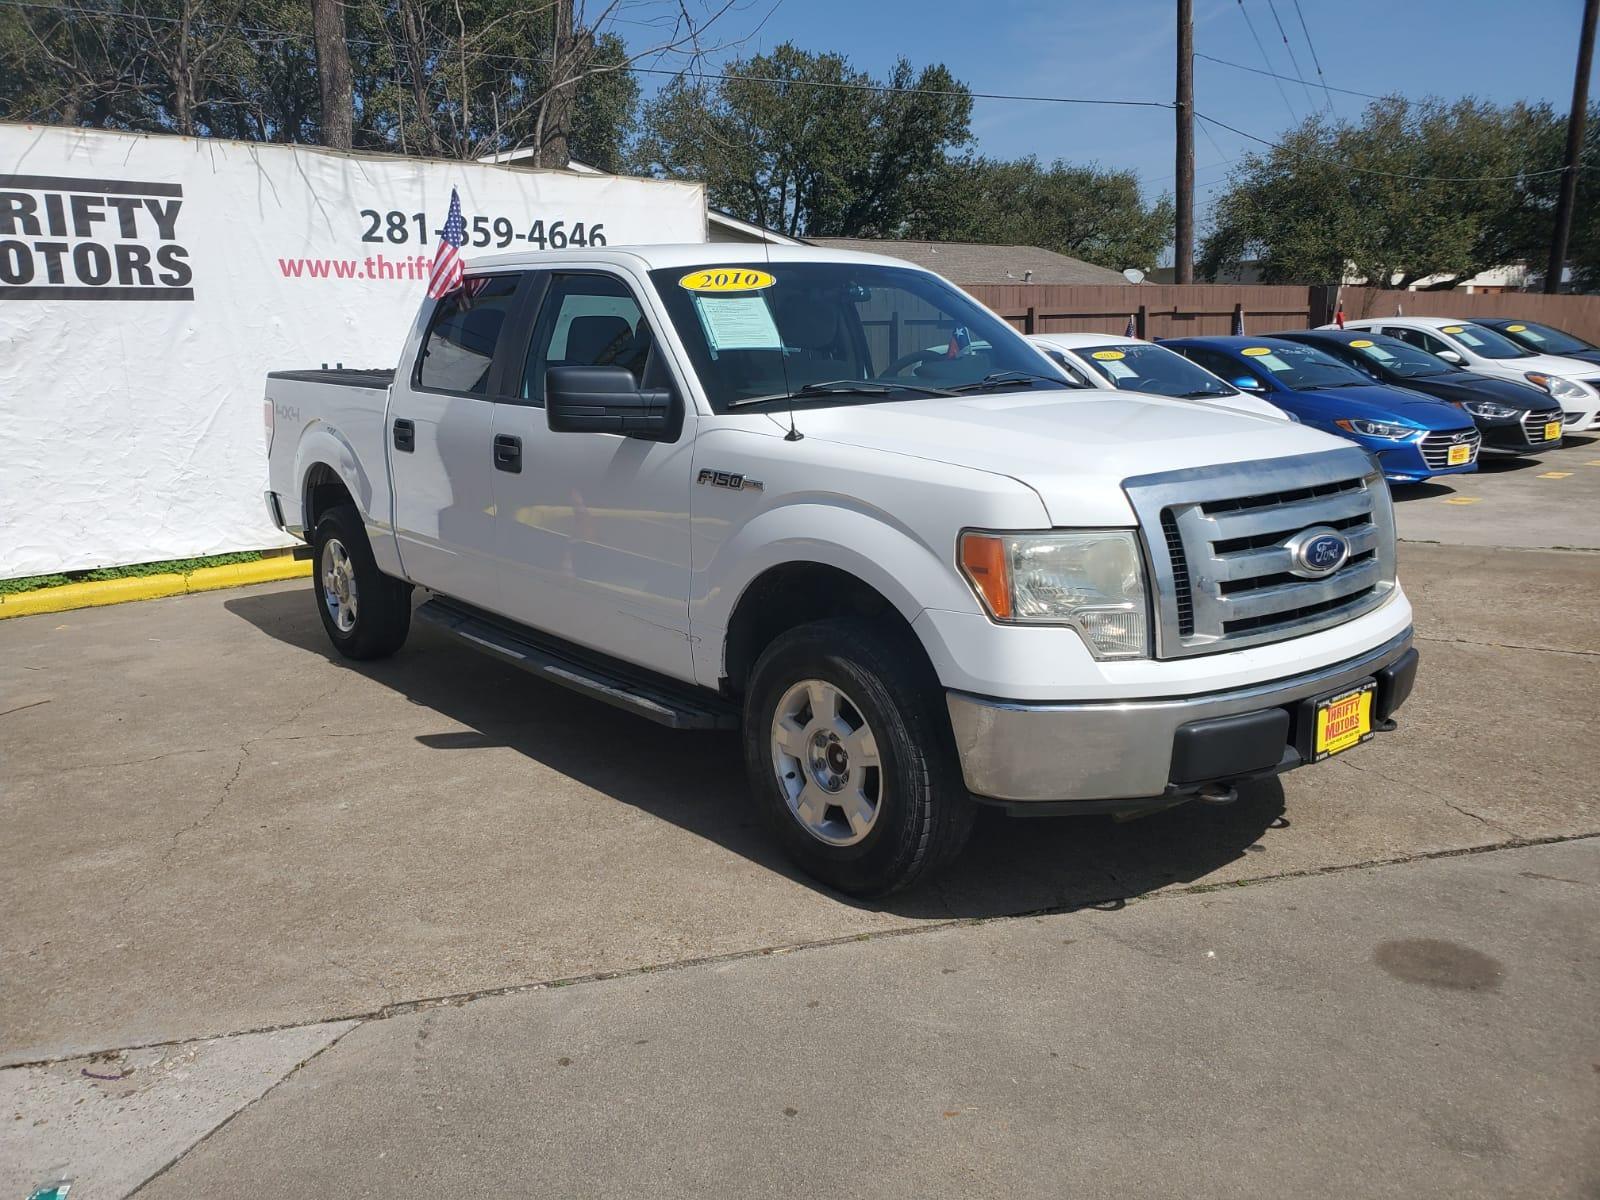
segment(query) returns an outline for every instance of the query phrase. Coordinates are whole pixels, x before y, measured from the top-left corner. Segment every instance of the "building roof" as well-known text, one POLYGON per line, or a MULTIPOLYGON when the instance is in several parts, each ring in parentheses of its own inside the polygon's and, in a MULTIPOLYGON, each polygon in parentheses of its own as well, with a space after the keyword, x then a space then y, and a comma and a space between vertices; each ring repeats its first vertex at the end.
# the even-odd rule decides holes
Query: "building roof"
POLYGON ((889 255, 934 271, 959 284, 1127 284, 1127 280, 1118 272, 1035 246, 881 239, 837 238, 809 238, 811 243, 820 247, 889 255))

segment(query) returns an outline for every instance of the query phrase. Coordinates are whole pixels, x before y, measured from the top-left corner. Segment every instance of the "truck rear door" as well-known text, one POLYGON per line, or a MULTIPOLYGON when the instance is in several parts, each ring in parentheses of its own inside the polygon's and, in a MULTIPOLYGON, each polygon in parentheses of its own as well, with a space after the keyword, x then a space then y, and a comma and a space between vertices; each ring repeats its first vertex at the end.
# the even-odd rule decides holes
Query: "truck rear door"
POLYGON ((437 591, 490 610, 498 610, 494 556, 493 477, 497 474, 492 404, 509 372, 520 372, 520 363, 510 364, 510 332, 527 286, 527 272, 472 277, 434 307, 415 362, 403 364, 393 387, 387 430, 397 544, 407 578, 437 591))

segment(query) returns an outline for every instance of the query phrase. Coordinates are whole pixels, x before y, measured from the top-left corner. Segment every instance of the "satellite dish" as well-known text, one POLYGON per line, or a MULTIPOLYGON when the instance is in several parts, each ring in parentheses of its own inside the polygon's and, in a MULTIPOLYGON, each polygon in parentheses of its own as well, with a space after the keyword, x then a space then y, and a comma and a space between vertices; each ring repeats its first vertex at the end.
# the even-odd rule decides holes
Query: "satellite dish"
POLYGON ((1131 284, 1139 284, 1143 282, 1146 277, 1144 272, 1136 268, 1128 268, 1122 271, 1123 277, 1131 284))

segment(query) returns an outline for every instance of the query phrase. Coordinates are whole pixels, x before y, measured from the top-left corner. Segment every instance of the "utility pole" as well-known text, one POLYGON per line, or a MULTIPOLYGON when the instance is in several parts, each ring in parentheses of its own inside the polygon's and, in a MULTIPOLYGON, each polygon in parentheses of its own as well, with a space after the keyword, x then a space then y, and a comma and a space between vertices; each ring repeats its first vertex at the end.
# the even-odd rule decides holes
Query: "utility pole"
POLYGON ((1588 82, 1593 60, 1597 20, 1600 15, 1600 0, 1586 0, 1569 121, 1565 168, 1561 181, 1555 228, 1544 286, 1545 293, 1559 292, 1564 272, 1575 204, 1588 100, 1588 82))
MULTIPOLYGON (((1176 129, 1176 220, 1174 248, 1174 281, 1179 284, 1193 283, 1194 233, 1193 16, 1192 0, 1177 0, 1176 129)), ((1588 0, 1592 9, 1600 0, 1588 0)))

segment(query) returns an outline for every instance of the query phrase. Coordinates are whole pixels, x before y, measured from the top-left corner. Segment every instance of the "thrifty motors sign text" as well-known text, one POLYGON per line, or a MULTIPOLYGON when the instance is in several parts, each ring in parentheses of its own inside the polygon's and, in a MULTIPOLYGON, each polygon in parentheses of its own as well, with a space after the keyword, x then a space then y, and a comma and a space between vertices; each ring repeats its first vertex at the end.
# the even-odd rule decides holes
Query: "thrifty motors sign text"
POLYGON ((183 204, 181 184, 31 175, 0 175, 0 300, 122 301, 131 300, 190 301, 195 297, 189 250, 179 240, 178 224, 183 204))

